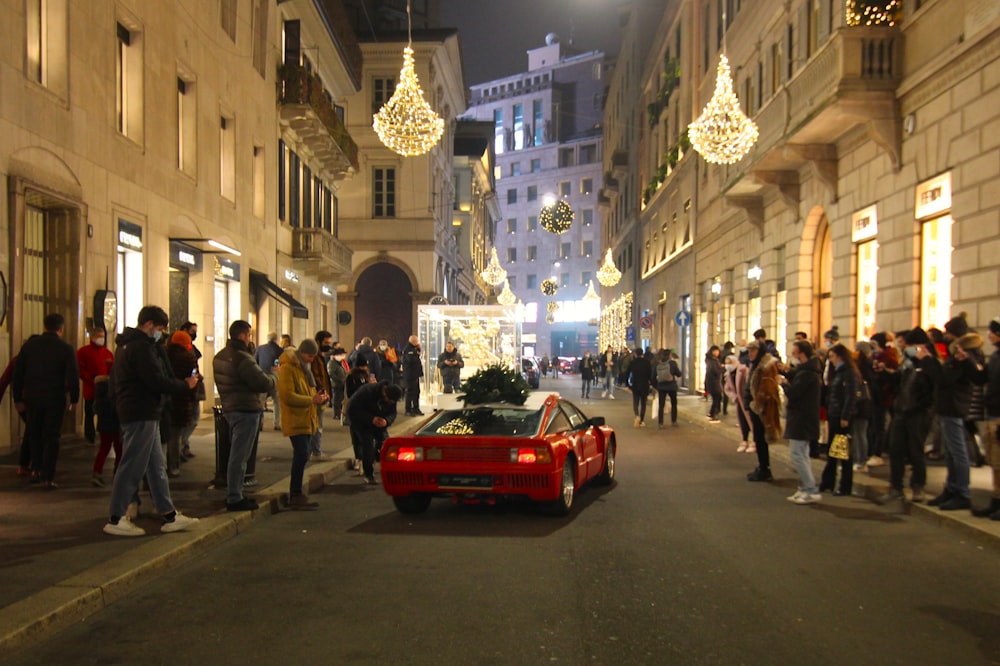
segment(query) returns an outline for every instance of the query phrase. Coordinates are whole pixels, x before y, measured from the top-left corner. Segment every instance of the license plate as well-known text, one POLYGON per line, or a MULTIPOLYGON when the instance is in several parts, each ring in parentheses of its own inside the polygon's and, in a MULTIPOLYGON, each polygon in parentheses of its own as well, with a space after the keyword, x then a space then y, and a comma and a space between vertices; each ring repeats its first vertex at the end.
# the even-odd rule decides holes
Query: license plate
POLYGON ((460 488, 464 489, 471 488, 479 488, 492 489, 493 485, 493 477, 490 475, 438 475, 438 487, 460 488))

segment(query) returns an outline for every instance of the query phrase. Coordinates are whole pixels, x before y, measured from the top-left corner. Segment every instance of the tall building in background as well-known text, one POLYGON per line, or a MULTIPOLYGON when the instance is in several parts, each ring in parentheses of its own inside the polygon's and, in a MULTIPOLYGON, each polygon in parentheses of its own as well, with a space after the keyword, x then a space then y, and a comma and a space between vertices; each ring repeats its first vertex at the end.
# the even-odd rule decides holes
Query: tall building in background
POLYGON ((493 145, 496 156, 496 190, 502 215, 494 236, 499 259, 507 271, 511 289, 525 303, 523 350, 526 355, 580 356, 583 349, 597 350, 599 304, 583 300, 589 282, 595 279, 602 242, 597 211, 597 194, 602 182, 602 123, 606 70, 605 55, 599 51, 580 52, 561 42, 556 34, 548 34, 545 45, 528 51, 528 69, 522 73, 472 85, 470 107, 465 117, 493 124, 493 145), (571 205, 576 218, 568 232, 556 235, 542 229, 538 218, 544 204, 562 199, 571 205), (555 296, 543 295, 540 284, 550 278, 559 286, 555 296), (550 302, 556 305, 551 324, 546 322, 550 302))

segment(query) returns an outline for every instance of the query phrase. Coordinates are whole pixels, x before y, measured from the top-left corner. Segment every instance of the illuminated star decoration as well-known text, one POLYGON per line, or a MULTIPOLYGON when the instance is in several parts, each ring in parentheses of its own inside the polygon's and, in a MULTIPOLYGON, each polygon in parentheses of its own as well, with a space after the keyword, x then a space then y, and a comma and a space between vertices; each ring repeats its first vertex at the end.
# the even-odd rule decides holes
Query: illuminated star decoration
POLYGON ((688 132, 692 146, 707 162, 715 164, 732 164, 743 158, 758 140, 758 130, 757 125, 742 112, 738 99, 733 90, 733 83, 727 57, 722 53, 720 57, 714 94, 697 120, 689 125, 688 132))
MULTIPOLYGON (((403 156, 416 156, 424 154, 437 144, 443 133, 444 121, 430 106, 425 99, 415 71, 411 37, 403 53, 403 63, 398 84, 392 96, 373 117, 373 128, 382 143, 387 147, 403 156)), ((410 2, 407 0, 408 30, 410 26, 410 2)))

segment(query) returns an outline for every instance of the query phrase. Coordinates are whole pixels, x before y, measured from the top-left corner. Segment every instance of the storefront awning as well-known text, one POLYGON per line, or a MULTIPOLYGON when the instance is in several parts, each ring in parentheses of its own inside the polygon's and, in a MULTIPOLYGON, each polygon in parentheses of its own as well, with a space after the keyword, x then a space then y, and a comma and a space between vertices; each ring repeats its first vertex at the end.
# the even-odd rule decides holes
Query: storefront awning
POLYGON ((269 279, 265 274, 252 271, 250 273, 250 282, 251 288, 260 290, 276 300, 290 308, 293 317, 308 319, 309 312, 307 308, 269 279))

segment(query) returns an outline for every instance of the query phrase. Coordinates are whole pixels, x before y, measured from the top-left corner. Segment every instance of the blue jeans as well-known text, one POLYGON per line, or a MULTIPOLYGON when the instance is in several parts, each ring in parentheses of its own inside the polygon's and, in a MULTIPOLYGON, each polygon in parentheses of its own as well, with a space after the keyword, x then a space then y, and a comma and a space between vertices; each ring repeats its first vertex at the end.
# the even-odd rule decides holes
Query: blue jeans
POLYGON ((970 463, 965 439, 966 433, 964 421, 961 417, 938 416, 941 427, 941 434, 946 456, 947 471, 946 490, 955 495, 966 499, 970 499, 970 463))
POLYGON ((322 455, 322 448, 321 444, 323 432, 323 426, 325 409, 321 407, 317 406, 318 429, 310 436, 309 445, 309 453, 316 455, 322 455))
POLYGON ((111 497, 110 516, 120 518, 125 515, 129 504, 137 495, 142 478, 146 476, 156 510, 162 515, 174 511, 167 478, 163 450, 160 444, 159 421, 138 421, 121 424, 122 456, 114 476, 111 497))
POLYGON ((289 494, 293 496, 302 494, 302 490, 304 471, 309 458, 309 447, 310 435, 302 434, 290 436, 291 443, 293 448, 293 453, 291 469, 289 494))
POLYGON ((799 476, 799 490, 811 494, 817 494, 818 490, 812 469, 809 454, 809 442, 804 440, 789 440, 789 446, 791 461, 799 476))
POLYGON ((615 382, 614 381, 614 373, 609 370, 606 374, 604 380, 604 389, 610 396, 614 395, 615 382))
POLYGON ((231 444, 230 453, 227 470, 227 504, 234 504, 240 502, 243 498, 242 490, 247 463, 253 446, 254 440, 258 433, 262 414, 258 412, 225 412, 224 416, 229 424, 231 444))

